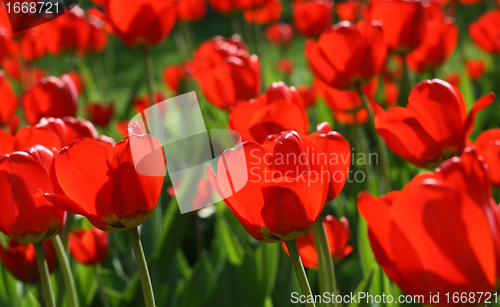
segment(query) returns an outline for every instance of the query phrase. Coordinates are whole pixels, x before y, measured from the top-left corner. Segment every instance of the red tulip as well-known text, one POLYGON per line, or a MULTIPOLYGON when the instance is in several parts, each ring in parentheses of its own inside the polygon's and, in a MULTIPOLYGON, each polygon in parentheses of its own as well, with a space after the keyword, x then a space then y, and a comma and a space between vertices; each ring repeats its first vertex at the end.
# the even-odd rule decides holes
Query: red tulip
POLYGON ((143 223, 155 209, 161 193, 164 177, 145 176, 137 173, 134 161, 139 163, 137 167, 152 167, 165 170, 164 158, 161 150, 151 153, 147 150, 153 144, 155 148, 161 148, 161 144, 155 139, 148 135, 130 135, 113 147, 107 143, 91 139, 85 138, 72 143, 68 148, 62 149, 55 161, 55 170, 58 181, 66 196, 47 193, 45 197, 61 209, 69 212, 86 216, 93 225, 104 231, 115 231, 134 228, 143 223), (147 162, 142 165, 132 157, 132 149, 137 157, 149 154, 147 162), (131 148, 130 142, 134 142, 134 148, 131 148))
POLYGON ((46 41, 47 39, 37 28, 33 28, 26 31, 25 30, 23 35, 20 41, 20 46, 21 52, 23 59, 29 62, 42 58, 46 54, 47 50, 47 43, 46 41))
POLYGON ((394 107, 386 112, 379 108, 376 112, 375 127, 392 151, 408 161, 418 166, 430 168, 434 167, 447 158, 461 154, 464 148, 466 140, 472 131, 476 113, 491 104, 496 96, 492 93, 485 95, 476 102, 467 116, 466 111, 466 106, 461 93, 445 81, 434 79, 421 82, 413 88, 408 99, 407 107, 394 107))
MULTIPOLYGON (((351 237, 351 232, 349 229, 349 224, 347 219, 343 217, 338 220, 334 217, 328 214, 323 220, 323 221, 331 255, 335 261, 340 261, 352 252, 353 247, 347 244, 351 237)), ((307 235, 302 236, 297 239, 297 245, 302 262, 304 267, 316 270, 318 269, 318 257, 314 241, 314 234, 312 228, 307 235)), ((288 255, 288 250, 285 243, 283 241, 282 246, 288 255)))
MULTIPOLYGON (((75 85, 78 94, 79 94, 83 93, 84 87, 83 81, 79 73, 75 71, 69 71, 64 74, 67 75, 71 78, 71 79, 75 85)), ((59 77, 62 78, 62 77, 63 76, 59 77)))
POLYGON ((72 257, 77 261, 85 265, 95 265, 103 263, 107 256, 109 249, 110 236, 109 233, 102 231, 96 228, 85 231, 80 229, 68 235, 68 244, 72 257))
POLYGON ((485 161, 489 166, 491 176, 491 180, 494 187, 500 188, 500 129, 497 128, 484 131, 476 138, 475 143, 477 147, 480 154, 484 157, 485 161))
POLYGON ((235 1, 231 0, 208 0, 211 6, 218 14, 222 14, 223 15, 228 14, 237 9, 235 1))
POLYGON ((283 23, 276 23, 266 28, 264 32, 265 37, 269 40, 270 43, 279 46, 284 46, 288 45, 292 42, 293 38, 293 30, 290 25, 283 23))
POLYGON ((361 17, 357 15, 360 13, 360 6, 362 5, 360 1, 354 0, 348 0, 350 1, 339 2, 341 3, 336 3, 335 6, 336 12, 340 20, 345 20, 354 23, 356 23, 360 18, 361 17))
POLYGON ((310 40, 306 42, 305 53, 310 66, 316 77, 331 86, 340 89, 354 88, 365 84, 381 71, 385 62, 387 49, 383 42, 382 30, 380 26, 362 21, 355 25, 345 21, 327 29, 320 37, 318 42, 310 40), (334 49, 330 46, 336 46, 334 49))
POLYGON ((96 125, 96 126, 105 127, 108 125, 113 116, 114 112, 114 103, 111 103, 106 106, 96 103, 88 103, 87 106, 90 119, 90 121, 96 125))
MULTIPOLYGON (((35 255, 35 250, 33 244, 22 244, 11 239, 7 248, 4 248, 0 243, 0 259, 3 265, 18 279, 24 283, 32 284, 36 284, 40 282, 40 277, 35 255)), ((44 253, 47 261, 49 272, 51 272, 55 269, 57 262, 56 252, 51 241, 43 241, 44 253)))
POLYGON ((306 135, 308 131, 308 118, 300 96, 294 87, 288 87, 282 82, 278 82, 272 84, 266 91, 266 93, 253 100, 247 101, 241 101, 236 104, 230 109, 228 127, 233 130, 237 131, 240 135, 243 141, 253 141, 259 143, 263 143, 269 135, 276 134, 289 130, 295 130, 301 135, 306 135))
POLYGON ((48 49, 52 54, 57 55, 66 52, 74 52, 84 50, 87 46, 89 39, 90 31, 90 27, 84 11, 80 7, 76 6, 68 12, 52 21, 41 26, 44 30, 46 37, 47 35, 46 41, 48 49))
POLYGON ((484 74, 485 70, 485 63, 482 59, 478 59, 474 60, 470 59, 465 61, 466 69, 469 77, 472 81, 476 81, 480 79, 484 74))
POLYGON ((421 43, 424 38, 425 30, 425 15, 423 6, 420 0, 372 0, 369 5, 369 20, 377 20, 382 22, 384 30, 383 38, 391 53, 408 53, 416 49, 421 43))
POLYGON ((189 22, 195 22, 200 21, 204 19, 207 12, 207 7, 206 0, 177 0, 177 14, 180 21, 189 22))
POLYGON ((487 52, 492 53, 500 53, 500 42, 498 38, 499 33, 500 29, 500 10, 499 9, 491 11, 485 13, 476 21, 470 24, 468 31, 470 36, 474 43, 487 52))
POLYGON ((325 0, 309 0, 307 1, 295 1, 292 6, 293 12, 293 20, 299 32, 305 36, 310 37, 317 37, 332 24, 333 5, 333 1, 325 0))
MULTIPOLYGON (((474 149, 468 148, 461 157, 447 160, 433 173, 425 173, 417 176, 401 191, 392 192, 383 197, 375 198, 365 191, 358 199, 358 208, 368 224, 371 247, 378 262, 389 277, 405 293, 412 296, 421 295, 424 300, 421 304, 436 306, 453 306, 452 301, 440 300, 439 303, 429 301, 429 294, 453 292, 465 293, 490 292, 496 291, 496 283, 500 274, 500 247, 499 236, 500 218, 497 206, 491 197, 491 191, 487 167, 474 149)), ((474 303, 461 303, 472 307, 478 304, 477 298, 474 303)))
MULTIPOLYGON (((458 28, 452 18, 439 16, 439 17, 428 20, 425 24, 426 29, 421 44, 412 52, 407 57, 407 63, 410 69, 418 72, 422 72, 435 69, 442 65, 452 54, 456 46, 458 39, 458 28)), ((441 6, 434 2, 431 2, 430 6, 436 6, 440 16, 441 14, 441 6)), ((434 8, 426 8, 428 11, 434 8)))
POLYGON ((2 100, 0 104, 0 126, 7 125, 13 117, 17 107, 17 98, 15 93, 10 83, 6 77, 4 71, 0 70, 0 96, 2 100))
MULTIPOLYGON (((146 109, 152 106, 150 100, 149 95, 145 94, 147 95, 140 96, 142 97, 134 98, 131 103, 134 107, 134 109, 137 114, 142 112, 146 109)), ((155 104, 163 101, 167 98, 165 96, 162 92, 158 92, 154 94, 154 102, 155 104)))
POLYGON ((282 7, 281 0, 272 0, 265 2, 264 6, 253 9, 249 9, 244 11, 244 17, 246 21, 250 24, 259 24, 264 25, 275 22, 279 21, 282 13, 282 7))
POLYGON ((227 39, 220 37, 216 37, 202 44, 194 53, 194 61, 192 64, 193 76, 200 86, 203 92, 210 102, 216 106, 222 108, 228 108, 239 100, 247 100, 256 97, 260 91, 261 78, 260 75, 260 65, 259 58, 255 55, 249 55, 243 42, 240 37, 237 35, 227 39))
POLYGON ((383 77, 383 84, 385 100, 385 105, 388 106, 393 106, 397 104, 400 92, 400 90, 398 86, 394 83, 390 77, 383 77))
POLYGON ((180 93, 181 88, 181 84, 188 78, 188 75, 186 69, 183 65, 171 65, 164 69, 163 74, 165 84, 173 91, 175 92, 175 95, 179 95, 181 92, 180 93))
POLYGON ((13 135, 1 129, 0 130, 0 158, 3 154, 4 155, 15 151, 14 146, 15 142, 14 137, 13 135))
POLYGON ((108 41, 108 37, 105 28, 105 23, 103 18, 98 18, 96 13, 91 15, 91 8, 88 13, 89 13, 88 22, 89 31, 88 40, 82 49, 81 47, 78 54, 83 55, 89 53, 99 53, 103 51, 106 47, 108 41))
POLYGON ((23 152, 16 152, 0 157, 0 193, 3 197, 2 206, 3 210, 0 216, 0 231, 12 238, 23 243, 36 243, 53 238, 62 227, 65 216, 65 212, 55 207, 42 197, 35 196, 34 192, 40 189, 52 193, 54 188, 50 177, 48 164, 52 162, 53 156, 51 151, 41 147, 30 149, 29 153, 23 152))
POLYGON ((0 62, 10 53, 10 49, 9 47, 11 43, 11 38, 10 31, 5 27, 3 27, 0 23, 0 62))
POLYGON ((44 117, 50 117, 61 118, 67 116, 73 117, 76 115, 78 98, 77 89, 71 77, 67 75, 63 75, 60 79, 56 77, 48 77, 44 78, 26 91, 22 98, 22 102, 27 122, 32 125, 36 124, 44 117))
POLYGON ((450 73, 446 76, 445 81, 451 84, 452 86, 457 87, 459 86, 461 78, 459 73, 450 73))
POLYGON ((312 106, 316 103, 317 98, 316 97, 316 93, 314 89, 303 85, 302 85, 297 88, 297 90, 302 99, 303 104, 306 109, 312 106))
POLYGON ((287 59, 279 59, 275 64, 275 66, 277 70, 285 75, 289 75, 293 69, 294 66, 291 60, 287 59))
MULTIPOLYGON (((316 92, 322 97, 333 112, 335 119, 339 122, 351 125, 356 124, 364 124, 368 119, 368 114, 366 110, 363 106, 362 100, 357 92, 353 90, 340 90, 327 85, 319 79, 315 79, 313 86, 316 92)), ((372 100, 377 90, 378 82, 376 78, 361 88, 370 101, 372 100)))
POLYGON ((304 234, 318 218, 323 208, 327 194, 328 186, 328 172, 323 172, 327 167, 325 159, 318 159, 318 155, 322 154, 320 147, 312 141, 306 138, 301 138, 295 131, 286 132, 275 138, 274 144, 269 144, 262 146, 253 142, 245 142, 235 149, 230 149, 223 154, 217 166, 217 177, 209 167, 206 172, 217 192, 250 235, 258 240, 268 242, 277 242, 294 240, 304 234), (233 178, 231 174, 241 174, 233 178))
POLYGON ((107 19, 113 29, 113 34, 117 36, 126 46, 136 48, 141 48, 153 46, 165 40, 175 25, 177 13, 176 2, 169 0, 162 1, 152 0, 106 0, 105 10, 107 19))

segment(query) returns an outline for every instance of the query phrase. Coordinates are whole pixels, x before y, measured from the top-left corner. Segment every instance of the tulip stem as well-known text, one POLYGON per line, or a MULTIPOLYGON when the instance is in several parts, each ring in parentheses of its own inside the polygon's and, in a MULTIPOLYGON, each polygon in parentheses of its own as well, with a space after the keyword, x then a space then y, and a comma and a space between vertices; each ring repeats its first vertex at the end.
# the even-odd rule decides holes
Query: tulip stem
POLYGON ((68 306, 73 307, 78 307, 79 305, 77 297, 75 284, 74 279, 66 252, 65 248, 59 235, 56 235, 52 240, 59 262, 68 295, 69 302, 68 306))
POLYGON ((104 307, 108 307, 110 306, 105 290, 105 286, 102 277, 101 273, 101 269, 100 265, 95 265, 94 268, 95 276, 98 283, 98 286, 101 297, 101 300, 104 307))
POLYGON ((402 76, 400 88, 400 94, 398 100, 398 105, 404 107, 406 106, 408 97, 413 83, 407 63, 406 55, 402 55, 402 76))
POLYGON ((39 242, 34 244, 36 259, 39 271, 43 294, 45 301, 45 307, 55 307, 55 302, 50 280, 50 275, 47 262, 45 256, 44 248, 43 246, 43 242, 39 242))
POLYGON ((371 107, 368 99, 360 87, 358 86, 357 91, 368 113, 371 127, 375 136, 376 144, 378 148, 379 153, 382 166, 382 173, 384 181, 384 189, 380 188, 380 194, 382 195, 392 190, 391 189, 390 169, 387 149, 382 140, 375 127, 375 118, 374 113, 371 107))
POLYGON ((144 296, 145 300, 145 307, 155 307, 155 302, 154 295, 151 281, 148 269, 147 264, 140 239, 139 233, 137 227, 133 228, 128 230, 128 231, 131 242, 132 248, 136 259, 144 296))
MULTIPOLYGON (((325 271, 323 272, 326 276, 327 282, 327 291, 331 294, 336 294, 336 285, 335 272, 333 260, 327 238, 324 225, 322 220, 320 217, 313 225, 314 236, 316 248, 318 251, 318 257, 319 261, 323 260, 324 262, 323 266, 325 271), (320 253, 323 255, 320 257, 320 253)), ((333 305, 337 306, 336 301, 335 303, 331 302, 330 306, 333 305)))
POLYGON ((313 298, 311 289, 300 257, 297 246, 296 241, 294 240, 285 242, 289 253, 296 276, 298 280, 302 295, 305 295, 306 299, 305 307, 316 307, 314 302, 311 303, 307 302, 309 298, 313 298))

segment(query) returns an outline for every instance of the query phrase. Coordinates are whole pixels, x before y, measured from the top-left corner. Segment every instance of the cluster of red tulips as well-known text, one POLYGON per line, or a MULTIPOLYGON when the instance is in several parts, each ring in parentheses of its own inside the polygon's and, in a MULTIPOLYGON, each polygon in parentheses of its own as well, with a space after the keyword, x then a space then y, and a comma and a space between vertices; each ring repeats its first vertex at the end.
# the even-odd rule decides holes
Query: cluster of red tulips
POLYGON ((27 19, 12 18, 7 6, 0 2, 0 128, 0 261, 0 306, 26 306, 40 302, 44 306, 238 306, 246 295, 250 306, 289 306, 291 292, 299 289, 306 306, 332 306, 336 303, 318 300, 324 293, 341 294, 361 289, 377 294, 424 296, 420 304, 438 306, 484 304, 487 297, 470 300, 470 293, 495 293, 500 283, 500 193, 500 115, 494 93, 500 86, 500 11, 491 0, 347 0, 336 4, 329 0, 102 0, 82 1, 62 16, 20 32, 15 32, 27 19), (219 197, 226 203, 179 215, 170 177, 139 174, 133 151, 146 157, 159 175, 168 168, 163 151, 147 152, 149 146, 161 147, 161 142, 129 119, 166 99, 195 90, 208 128, 236 130, 244 143, 225 151, 192 193, 194 204, 219 197), (445 300, 446 293, 467 293, 467 300, 445 300), (19 295, 11 274, 25 285, 19 295), (93 268, 90 275, 81 276, 87 267, 93 268), (438 303, 429 294, 442 294, 438 303), (129 244, 120 234, 128 231, 129 244), (241 295, 236 301, 231 292, 241 295))

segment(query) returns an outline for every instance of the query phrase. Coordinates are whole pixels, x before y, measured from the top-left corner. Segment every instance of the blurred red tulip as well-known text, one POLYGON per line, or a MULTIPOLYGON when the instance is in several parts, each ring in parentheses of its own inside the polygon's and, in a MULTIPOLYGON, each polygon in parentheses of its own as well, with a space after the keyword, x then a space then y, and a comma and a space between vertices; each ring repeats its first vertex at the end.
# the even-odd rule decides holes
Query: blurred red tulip
POLYGON ((450 73, 445 77, 445 81, 451 84, 452 86, 457 87, 459 86, 460 82, 460 74, 458 73, 450 73))
MULTIPOLYGON (((0 243, 0 259, 3 265, 18 279, 24 283, 32 284, 36 284, 40 282, 39 271, 35 255, 35 250, 33 244, 23 244, 11 239, 10 238, 8 247, 4 247, 0 243)), ((43 242, 43 247, 49 271, 50 273, 55 269, 57 262, 56 252, 51 241, 49 240, 43 242)))
POLYGON ((87 25, 89 28, 89 32, 88 39, 86 43, 83 47, 79 49, 78 53, 81 55, 85 55, 87 53, 99 53, 103 51, 106 47, 108 41, 108 37, 105 28, 105 23, 103 19, 89 13, 88 21, 87 25))
POLYGON ((418 166, 430 168, 435 167, 445 159, 462 154, 466 140, 472 131, 476 113, 491 104, 496 96, 492 93, 485 95, 476 102, 467 116, 466 111, 466 106, 461 93, 446 82, 438 79, 422 81, 413 88, 408 99, 407 107, 394 107, 386 112, 380 108, 376 109, 375 127, 391 150, 401 157, 418 166))
POLYGON ((270 23, 277 22, 281 18, 282 10, 282 5, 281 0, 273 0, 265 2, 264 6, 253 9, 249 9, 244 11, 244 17, 246 21, 250 24, 256 24, 265 25, 270 23))
POLYGON ((19 116, 15 115, 14 115, 10 121, 8 125, 9 127, 10 132, 13 134, 15 134, 18 130, 21 120, 19 116))
POLYGON ((14 148, 15 140, 13 135, 1 129, 0 130, 0 157, 3 155, 14 152, 14 148))
POLYGON ((289 75, 293 69, 294 66, 291 60, 287 59, 279 59, 275 64, 275 66, 277 70, 285 75, 289 75))
MULTIPOLYGON (((333 216, 329 215, 323 219, 323 221, 331 255, 336 262, 340 261, 352 252, 353 247, 347 244, 351 237, 348 220, 344 217, 343 217, 338 220, 333 216)), ((318 269, 318 255, 315 247, 313 230, 311 229, 307 235, 302 236, 297 239, 297 245, 302 262, 304 267, 316 270, 318 269)), ((282 246, 288 255, 288 250, 285 243, 283 241, 282 246)))
POLYGON ((44 25, 40 26, 44 31, 46 38, 47 47, 50 53, 54 55, 58 55, 65 52, 74 52, 84 50, 88 44, 90 32, 89 22, 88 21, 83 10, 80 7, 76 6, 63 15, 44 25))
POLYGON ((94 125, 101 127, 106 127, 109 123, 113 117, 114 113, 114 107, 115 107, 114 103, 110 103, 106 106, 98 103, 87 103, 87 108, 90 120, 94 125))
MULTIPOLYGON (((458 39, 458 28, 453 19, 449 17, 444 18, 440 16, 436 18, 430 19, 424 24, 426 29, 421 44, 412 52, 406 56, 408 67, 414 71, 421 72, 435 69, 442 65, 451 55, 455 49, 458 39)), ((431 6, 437 6, 439 14, 441 13, 439 5, 434 2, 432 2, 431 6)), ((432 10, 430 7, 425 10, 432 10)))
POLYGON ((484 74, 485 70, 485 64, 484 60, 480 59, 470 59, 465 61, 466 69, 469 77, 472 81, 476 81, 480 79, 484 74))
MULTIPOLYGON (((151 107, 150 99, 148 94, 133 99, 131 103, 134 107, 134 109, 137 114, 142 112, 146 109, 150 107, 151 107)), ((163 101, 167 98, 166 97, 162 92, 159 92, 155 93, 153 98, 155 104, 163 101)))
POLYGON ((181 92, 180 93, 181 88, 181 84, 188 78, 188 75, 186 69, 183 65, 171 65, 167 67, 166 67, 163 72, 163 78, 166 85, 173 91, 174 91, 175 95, 179 95, 181 92))
POLYGON ((416 49, 421 43, 424 38, 425 32, 425 17, 424 8, 420 0, 371 0, 369 6, 369 20, 375 20, 382 21, 384 32, 383 38, 391 53, 406 54, 416 49))
POLYGON ((6 77, 4 71, 0 70, 0 95, 1 99, 0 108, 0 126, 7 125, 13 117, 17 107, 17 98, 15 93, 10 83, 6 77))
POLYGON ((385 100, 385 105, 388 106, 393 106, 397 104, 400 92, 400 90, 398 86, 393 82, 391 78, 387 77, 383 77, 383 85, 385 100))
MULTIPOLYGON (((363 125, 368 119, 368 113, 363 107, 362 101, 358 93, 353 90, 340 90, 332 87, 326 84, 319 79, 315 79, 313 87, 318 94, 323 97, 326 103, 331 109, 336 120, 341 123, 345 123, 350 125, 357 124, 363 125)), ((372 101, 377 90, 378 84, 377 78, 374 78, 362 88, 363 91, 370 101, 372 101)))
POLYGON ((489 166, 491 177, 492 185, 497 188, 500 188, 500 129, 497 128, 484 131, 476 138, 475 143, 477 147, 480 154, 484 157, 485 161, 489 166))
POLYGON ((67 116, 75 117, 77 109, 78 95, 76 87, 71 77, 67 75, 63 75, 60 79, 56 77, 48 77, 44 78, 26 91, 22 98, 22 103, 26 119, 27 122, 32 125, 36 124, 44 117, 50 117, 61 118, 67 116))
MULTIPOLYGON (((65 73, 65 74, 69 76, 72 80, 75 85, 78 94, 82 94, 84 89, 83 81, 79 73, 75 71, 69 71, 65 73)), ((59 77, 62 78, 62 77, 63 76, 59 77)))
POLYGON ((107 256, 109 250, 110 238, 109 233, 100 230, 95 227, 85 231, 80 229, 68 235, 68 247, 73 258, 80 263, 87 265, 95 265, 103 263, 107 256))
POLYGON ((471 38, 476 45, 487 52, 492 53, 500 53, 499 30, 500 32, 500 10, 499 9, 491 11, 485 13, 476 21, 470 24, 468 31, 471 38))
POLYGON ((269 135, 276 134, 289 130, 295 130, 301 135, 306 135, 308 131, 308 118, 301 97, 294 87, 288 87, 282 82, 272 83, 265 93, 255 99, 247 101, 241 101, 236 104, 230 109, 228 125, 229 129, 237 131, 240 135, 243 141, 253 141, 259 143, 263 143, 269 135))
POLYGON ((219 14, 225 15, 231 13, 238 8, 234 0, 208 0, 208 1, 213 9, 219 14))
POLYGON ((361 1, 357 0, 348 0, 343 2, 337 3, 335 5, 335 9, 338 16, 341 21, 344 20, 354 23, 361 19, 359 15, 361 11, 361 10, 360 6, 364 5, 361 1))
POLYGON ((35 196, 34 192, 40 189, 47 192, 52 193, 54 189, 50 176, 48 166, 44 163, 52 163, 53 155, 51 151, 43 147, 31 148, 29 152, 15 152, 0 157, 0 193, 3 197, 2 206, 3 210, 0 216, 0 231, 12 238, 23 243, 37 243, 51 238, 56 235, 63 226, 63 222, 65 218, 65 212, 55 207, 43 197, 35 196), (43 161, 37 158, 44 157, 43 161))
POLYGON ((293 38, 293 30, 290 25, 283 23, 275 23, 265 29, 264 33, 265 37, 269 40, 270 43, 279 46, 287 46, 292 42, 293 38))
POLYGON ((297 90, 302 99, 303 104, 306 109, 312 106, 316 103, 317 99, 315 90, 312 88, 302 85, 297 88, 297 90))
POLYGON ((47 193, 45 197, 55 205, 64 210, 73 213, 86 216, 93 225, 104 231, 115 231, 134 228, 143 223, 156 207, 161 193, 164 177, 146 176, 139 174, 136 170, 132 154, 132 149, 137 156, 148 155, 147 166, 165 170, 164 156, 161 150, 155 150, 152 154, 148 151, 152 143, 155 148, 162 148, 160 142, 148 135, 130 135, 113 147, 105 142, 85 138, 72 143, 68 148, 62 149, 55 161, 55 172, 62 189, 67 196, 47 193), (131 148, 130 142, 134 142, 134 149, 131 148))
POLYGON ((23 35, 20 41, 20 47, 22 56, 25 61, 30 62, 41 58, 46 55, 47 49, 47 39, 37 28, 33 28, 26 31, 25 30, 23 35))
POLYGON ((194 53, 194 60, 191 67, 193 76, 200 86, 203 92, 210 102, 216 106, 222 108, 228 108, 239 100, 247 100, 256 97, 260 91, 261 82, 259 58, 255 55, 249 55, 244 43, 238 35, 234 35, 230 38, 226 39, 218 36, 202 44, 194 53))
POLYGON ((326 199, 328 187, 328 173, 323 171, 327 167, 325 159, 318 159, 317 155, 323 154, 320 147, 308 138, 301 138, 294 130, 277 136, 273 144, 267 144, 263 146, 253 142, 245 142, 235 149, 230 149, 224 153, 219 161, 217 169, 217 177, 209 167, 207 171, 208 177, 217 192, 250 235, 258 240, 268 242, 278 242, 295 240, 305 233, 318 218, 323 208, 326 199), (233 173, 244 174, 245 182, 241 182, 241 177, 235 177, 227 178, 233 173), (235 193, 234 187, 242 187, 235 193))
POLYGON ((2 61, 7 54, 9 54, 10 50, 9 45, 10 47, 11 42, 11 38, 10 31, 6 28, 0 25, 0 62, 2 62, 2 61))
POLYGON ((176 2, 169 0, 162 1, 152 0, 107 0, 105 3, 105 9, 107 20, 113 28, 113 34, 117 36, 126 46, 136 48, 143 48, 153 46, 165 40, 175 25, 177 14, 176 2))
POLYGON ((383 42, 382 30, 380 26, 362 21, 355 25, 344 21, 327 29, 320 37, 318 42, 310 40, 306 41, 305 53, 310 66, 316 77, 331 86, 340 89, 352 89, 365 84, 381 71, 385 62, 387 49, 383 42))
MULTIPOLYGON (((435 306, 456 306, 451 302, 430 302, 428 293, 446 293, 450 291, 457 291, 461 293, 494 292, 500 272, 499 214, 497 206, 491 197, 491 189, 486 167, 475 151, 468 148, 461 157, 447 160, 433 173, 425 173, 417 176, 401 191, 392 192, 383 197, 375 198, 365 191, 358 197, 358 208, 368 224, 371 247, 378 262, 389 277, 404 293, 412 296, 419 295, 424 299, 420 304, 435 306)), ((461 303, 465 306, 476 306, 478 302, 472 303, 461 303)))
POLYGON ((177 15, 180 21, 189 22, 197 22, 202 20, 205 18, 207 11, 207 5, 206 0, 177 0, 177 15))
POLYGON ((295 1, 292 6, 293 12, 293 20, 295 25, 300 33, 308 37, 317 37, 333 23, 333 1, 325 0, 308 0, 306 1, 295 1))

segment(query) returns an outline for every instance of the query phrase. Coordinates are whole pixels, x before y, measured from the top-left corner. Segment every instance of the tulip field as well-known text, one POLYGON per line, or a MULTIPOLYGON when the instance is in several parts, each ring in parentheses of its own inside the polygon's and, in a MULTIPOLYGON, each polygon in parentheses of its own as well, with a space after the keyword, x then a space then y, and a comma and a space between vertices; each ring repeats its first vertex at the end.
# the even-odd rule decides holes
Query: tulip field
POLYGON ((500 306, 500 104, 496 95, 500 94, 500 0, 295 0, 0 0, 0 307, 213 307, 287 307, 500 306))

